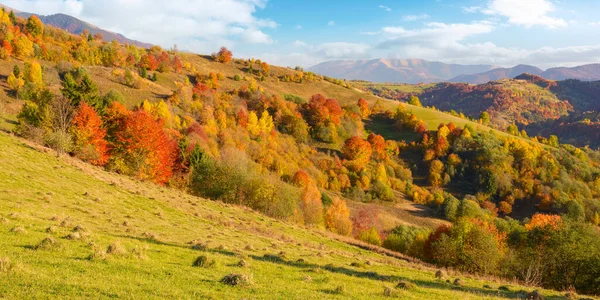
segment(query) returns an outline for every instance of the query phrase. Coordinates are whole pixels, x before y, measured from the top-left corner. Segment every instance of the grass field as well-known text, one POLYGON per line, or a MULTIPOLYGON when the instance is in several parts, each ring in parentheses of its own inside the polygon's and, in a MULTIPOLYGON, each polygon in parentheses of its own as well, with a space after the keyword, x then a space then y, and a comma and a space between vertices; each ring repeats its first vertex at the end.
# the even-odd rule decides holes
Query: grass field
MULTIPOLYGON (((336 237, 318 229, 306 229, 266 217, 246 209, 194 197, 178 191, 140 182, 96 168, 70 157, 58 158, 48 149, 34 147, 0 132, 0 274, 0 298, 12 299, 35 298, 144 298, 263 299, 373 299, 384 298, 384 288, 389 286, 396 297, 404 299, 498 299, 523 297, 521 290, 529 291, 533 289, 454 274, 449 279, 461 278, 466 284, 460 288, 433 277, 436 269, 369 251, 340 241, 336 237), (252 279, 247 286, 229 286, 219 281, 229 273, 245 274, 252 279), (202 255, 216 262, 213 267, 192 267, 193 260, 202 255), (412 290, 393 288, 400 279, 416 284, 412 290), (236 265, 243 259, 249 264, 245 268, 236 265), (501 285, 507 285, 510 291, 498 290, 501 285)), ((550 299, 559 299, 562 292, 542 291, 550 299)))

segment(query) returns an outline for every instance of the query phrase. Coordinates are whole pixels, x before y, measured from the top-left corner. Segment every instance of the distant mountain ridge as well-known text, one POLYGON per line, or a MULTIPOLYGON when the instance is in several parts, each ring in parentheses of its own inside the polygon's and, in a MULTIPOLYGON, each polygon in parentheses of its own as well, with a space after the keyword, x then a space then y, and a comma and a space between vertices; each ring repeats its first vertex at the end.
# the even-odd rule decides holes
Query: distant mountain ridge
POLYGON ((472 84, 481 84, 502 79, 513 78, 521 74, 526 73, 537 75, 543 73, 543 70, 534 66, 528 65, 518 65, 511 68, 501 68, 493 69, 489 71, 481 73, 475 74, 466 74, 460 75, 449 80, 449 82, 464 82, 472 84))
POLYGON ((586 81, 593 81, 600 80, 600 63, 589 64, 573 67, 557 67, 544 70, 534 66, 521 64, 510 68, 503 68, 492 65, 471 65, 449 64, 418 59, 373 59, 371 60, 339 60, 323 62, 307 69, 310 71, 332 77, 350 80, 364 80, 374 82, 386 82, 415 84, 420 83, 454 82, 476 84, 481 84, 502 79, 513 78, 521 74, 526 73, 540 76, 546 79, 555 80, 576 79, 586 81))
POLYGON ((466 74, 474 74, 488 71, 498 67, 491 65, 470 65, 450 64, 428 61, 420 59, 375 59, 371 60, 340 60, 324 62, 310 68, 307 70, 327 76, 351 80, 366 80, 374 82, 394 82, 417 83, 428 83, 445 81, 456 76, 466 74))
POLYGON ((449 80, 451 82, 464 82, 472 84, 480 84, 492 81, 509 78, 513 78, 521 74, 526 73, 536 75, 549 80, 557 80, 576 79, 586 81, 595 81, 600 80, 600 64, 588 64, 574 67, 560 67, 550 68, 545 71, 536 67, 528 65, 520 65, 510 68, 500 68, 477 74, 461 75, 449 80))
MULTIPOLYGON (((115 40, 123 44, 130 44, 132 43, 139 47, 148 48, 152 47, 154 45, 127 38, 121 34, 106 30, 103 29, 69 15, 58 13, 59 14, 47 15, 40 15, 36 14, 44 24, 56 27, 67 31, 74 34, 81 34, 85 29, 93 35, 100 33, 103 37, 104 40, 109 42, 115 40)), ((27 18, 34 14, 26 12, 22 12, 0 4, 0 7, 2 7, 9 11, 12 10, 17 16, 27 18)))

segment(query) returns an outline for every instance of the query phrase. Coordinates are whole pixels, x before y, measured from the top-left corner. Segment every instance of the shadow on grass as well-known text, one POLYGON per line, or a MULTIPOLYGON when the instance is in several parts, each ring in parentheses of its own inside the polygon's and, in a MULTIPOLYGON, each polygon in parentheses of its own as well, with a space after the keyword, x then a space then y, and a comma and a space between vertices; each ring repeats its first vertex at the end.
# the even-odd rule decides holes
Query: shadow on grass
MULTIPOLYGON (((254 260, 270 263, 280 264, 300 268, 316 270, 321 269, 330 272, 355 277, 388 282, 398 282, 402 280, 411 282, 421 288, 437 289, 442 290, 455 290, 482 296, 490 296, 501 297, 511 299, 518 299, 524 296, 520 291, 511 291, 493 290, 484 288, 470 287, 461 287, 442 281, 438 281, 432 277, 432 281, 422 280, 414 280, 401 276, 381 274, 373 271, 362 271, 356 270, 342 266, 338 266, 330 264, 324 266, 304 261, 296 261, 288 260, 278 255, 266 254, 263 256, 257 256, 255 255, 249 256, 254 260)), ((321 290, 321 292, 328 293, 334 293, 337 291, 331 290, 321 290)), ((545 299, 563 299, 560 297, 549 297, 545 299)))

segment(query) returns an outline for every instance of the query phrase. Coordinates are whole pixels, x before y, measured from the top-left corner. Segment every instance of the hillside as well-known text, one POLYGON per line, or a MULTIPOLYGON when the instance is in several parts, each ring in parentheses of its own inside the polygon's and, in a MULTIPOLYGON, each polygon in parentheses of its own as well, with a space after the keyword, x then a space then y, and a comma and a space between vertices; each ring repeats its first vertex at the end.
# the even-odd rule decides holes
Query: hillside
MULTIPOLYGON (((11 167, 0 169, 1 244, 0 249, 2 262, 0 296, 11 298, 52 296, 62 298, 82 297, 189 298, 198 297, 207 298, 251 297, 258 299, 357 298, 384 299, 384 287, 393 287, 398 280, 412 281, 417 287, 410 291, 396 290, 404 299, 419 299, 426 296, 430 299, 499 299, 521 295, 519 291, 531 289, 499 282, 487 281, 456 274, 451 279, 459 277, 465 281, 465 287, 456 288, 433 277, 436 269, 369 251, 342 242, 326 232, 301 228, 263 216, 248 210, 190 196, 174 190, 137 182, 125 177, 109 173, 71 158, 56 159, 47 149, 36 149, 4 134, 0 134, 0 164, 11 167), (232 287, 219 283, 220 278, 230 273, 239 273, 251 276, 253 284, 246 288, 232 287), (192 267, 192 263, 200 254, 216 260, 216 266, 211 268, 192 267), (49 249, 34 249, 40 242, 49 237, 56 241, 49 249), (108 246, 116 243, 124 248, 124 252, 102 254, 108 246), (338 296, 333 291, 339 286, 344 286, 344 293, 338 296), (241 259, 249 263, 247 267, 236 267, 241 259), (510 286, 510 291, 496 290, 500 286, 510 286)), ((545 296, 559 296, 557 292, 543 291, 545 296)))
MULTIPOLYGON (((163 246, 181 246, 182 240, 169 237, 176 223, 181 232, 195 231, 194 199, 204 198, 254 210, 259 221, 292 226, 274 236, 298 236, 292 228, 310 228, 311 232, 411 261, 421 261, 474 274, 509 278, 535 286, 600 295, 596 281, 600 269, 598 229, 600 222, 600 188, 596 174, 600 174, 600 152, 561 144, 555 139, 532 139, 517 131, 502 132, 483 125, 499 119, 496 114, 473 121, 456 112, 448 113, 422 106, 415 93, 433 95, 422 102, 449 98, 457 103, 470 93, 486 100, 469 99, 468 107, 492 108, 510 118, 536 121, 545 117, 560 117, 571 108, 549 91, 554 83, 531 76, 479 86, 459 85, 388 85, 381 96, 406 95, 411 105, 375 96, 377 85, 365 82, 350 82, 302 70, 273 66, 259 59, 238 59, 224 46, 209 56, 161 49, 157 46, 147 49, 73 35, 44 24, 34 15, 25 20, 0 14, 0 37, 4 37, 0 54, 2 130, 28 140, 25 152, 8 138, 7 143, 16 153, 5 161, 33 164, 42 170, 44 183, 62 184, 47 175, 77 183, 41 196, 51 206, 54 194, 67 195, 56 203, 69 210, 68 200, 89 204, 74 215, 81 216, 106 202, 108 206, 92 215, 96 226, 105 218, 128 234, 149 239, 163 246), (61 173, 61 166, 29 157, 42 148, 96 178, 109 176, 110 189, 134 191, 135 195, 118 197, 123 215, 109 216, 116 201, 106 186, 80 174, 61 173), (144 186, 158 188, 165 198, 130 186, 144 186), (142 203, 149 200, 151 209, 130 211, 142 203), (151 230, 126 228, 139 222, 151 230), (548 270, 530 278, 531 269, 548 270), (176 207, 183 216, 158 202, 176 207), (154 222, 149 210, 163 222, 154 222), (56 176, 43 168, 56 168, 56 176), (510 106, 515 97, 519 105, 510 106)), ((243 246, 244 251, 264 251, 248 258, 298 267, 297 254, 315 248, 293 240, 294 247, 270 255, 268 246, 243 246)), ((91 262, 130 253, 129 258, 152 257, 134 243, 121 247, 108 239, 91 251, 91 262)), ((227 240, 217 239, 231 250, 237 237, 255 229, 245 219, 243 224, 221 223, 227 240)), ((321 269, 372 278, 389 279, 368 271, 365 275, 334 265, 320 268, 327 259, 310 260, 321 269)), ((19 178, 34 171, 16 164, 5 176, 19 178)), ((328 295, 349 293, 344 287, 319 288, 328 295)), ((78 226, 68 239, 81 240, 87 232, 78 226)), ((208 253, 222 260, 227 249, 218 246, 208 253)), ((257 276, 266 279, 282 272, 267 268, 257 276)), ((207 282, 222 291, 215 271, 207 282)), ((54 248, 52 239, 30 249, 54 248)), ((223 221, 220 217, 208 216, 203 219, 212 224, 223 221)), ((11 233, 36 232, 19 225, 11 233)), ((214 268, 210 256, 197 264, 214 268)), ((97 232, 115 234, 113 228, 101 227, 97 232)), ((173 280, 190 278, 177 272, 173 280)), ((12 181, 29 197, 21 182, 12 181)), ((123 280, 137 276, 124 273, 123 280)), ((301 297, 292 290, 288 297, 301 297)), ((352 267, 369 268, 356 262, 352 267)), ((205 238, 216 239, 214 232, 205 238)))
POLYGON ((309 68, 310 71, 332 77, 353 80, 364 80, 374 82, 391 82, 416 83, 425 83, 445 81, 458 75, 479 73, 493 69, 495 66, 487 65, 470 65, 448 64, 417 59, 376 59, 372 60, 353 60, 331 61, 325 62, 309 68))

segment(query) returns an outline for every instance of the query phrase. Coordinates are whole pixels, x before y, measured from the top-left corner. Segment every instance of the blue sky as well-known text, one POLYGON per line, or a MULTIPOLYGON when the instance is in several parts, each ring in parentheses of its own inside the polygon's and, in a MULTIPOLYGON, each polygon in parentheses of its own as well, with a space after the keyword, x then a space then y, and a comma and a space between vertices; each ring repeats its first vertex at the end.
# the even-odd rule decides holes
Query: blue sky
POLYGON ((327 1, 251 0, 59 0, 5 0, 4 4, 19 10, 42 14, 67 13, 103 28, 121 33, 128 37, 169 47, 176 43, 180 49, 209 54, 223 44, 232 49, 235 57, 256 57, 277 65, 308 67, 323 61, 341 59, 409 58, 418 58, 453 63, 478 64, 494 64, 500 66, 511 66, 523 63, 541 67, 564 66, 600 62, 600 0, 491 0, 349 1, 333 0, 327 1))

